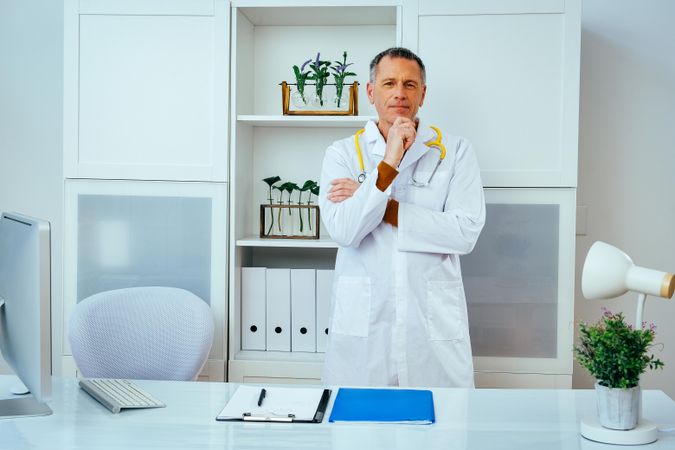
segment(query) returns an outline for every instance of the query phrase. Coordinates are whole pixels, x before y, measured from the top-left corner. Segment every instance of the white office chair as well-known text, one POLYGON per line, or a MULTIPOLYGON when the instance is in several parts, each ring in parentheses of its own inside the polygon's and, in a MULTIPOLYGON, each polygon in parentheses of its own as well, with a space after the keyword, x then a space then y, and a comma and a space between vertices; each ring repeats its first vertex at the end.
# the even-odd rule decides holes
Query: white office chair
POLYGON ((91 296, 78 303, 70 320, 69 340, 75 361, 82 376, 90 378, 108 378, 174 380, 195 380, 206 361, 213 341, 214 321, 211 309, 205 302, 192 293, 182 289, 166 287, 137 287, 102 292, 91 296))

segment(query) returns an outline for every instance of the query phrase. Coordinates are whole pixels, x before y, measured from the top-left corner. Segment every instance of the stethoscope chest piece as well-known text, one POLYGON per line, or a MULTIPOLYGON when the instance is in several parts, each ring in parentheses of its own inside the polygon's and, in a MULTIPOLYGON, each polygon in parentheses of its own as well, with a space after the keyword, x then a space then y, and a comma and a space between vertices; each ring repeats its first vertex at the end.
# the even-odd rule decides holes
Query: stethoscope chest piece
POLYGON ((358 175, 357 180, 361 185, 365 180, 366 178, 366 173, 364 172, 362 172, 358 175))

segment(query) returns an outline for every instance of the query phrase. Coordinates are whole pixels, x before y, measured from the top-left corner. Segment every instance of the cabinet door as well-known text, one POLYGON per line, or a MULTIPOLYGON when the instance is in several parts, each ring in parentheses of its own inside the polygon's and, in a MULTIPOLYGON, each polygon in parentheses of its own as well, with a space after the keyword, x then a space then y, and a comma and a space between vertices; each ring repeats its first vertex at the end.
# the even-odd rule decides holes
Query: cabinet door
POLYGON ((418 52, 426 64, 428 92, 420 114, 446 133, 465 136, 474 144, 480 164, 485 187, 575 187, 577 183, 578 118, 580 39, 580 6, 578 0, 500 1, 481 0, 476 2, 422 0, 419 5, 418 34, 418 52))
POLYGON ((227 181, 227 99, 229 36, 229 4, 223 0, 176 0, 169 2, 150 0, 133 1, 83 0, 66 2, 65 14, 64 170, 66 178, 92 178, 227 181))
MULTIPOLYGON (((209 367, 215 361, 222 361, 220 379, 223 377, 226 343, 225 307, 226 303, 226 185, 217 183, 187 183, 67 180, 65 212, 64 319, 64 354, 71 354, 67 338, 69 317, 75 305, 89 296, 102 291, 137 286, 170 286, 189 290, 209 304, 214 312, 216 327, 209 367)), ((211 374, 210 379, 219 378, 211 374)))
POLYGON ((486 193, 487 215, 486 225, 472 253, 462 257, 461 262, 468 307, 471 340, 476 370, 487 372, 534 373, 545 374, 572 374, 572 340, 573 332, 575 191, 571 189, 487 189, 486 193))

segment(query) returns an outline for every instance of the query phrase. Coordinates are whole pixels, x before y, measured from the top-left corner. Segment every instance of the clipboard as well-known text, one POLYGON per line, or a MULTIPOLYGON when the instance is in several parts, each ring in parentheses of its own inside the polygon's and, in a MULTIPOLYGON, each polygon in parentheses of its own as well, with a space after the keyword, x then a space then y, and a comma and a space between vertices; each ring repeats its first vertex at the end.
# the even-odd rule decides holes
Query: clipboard
POLYGON ((226 405, 216 418, 217 421, 239 421, 293 423, 321 423, 324 417, 331 394, 331 389, 315 388, 291 388, 279 387, 263 388, 254 386, 240 385, 231 397, 226 405))

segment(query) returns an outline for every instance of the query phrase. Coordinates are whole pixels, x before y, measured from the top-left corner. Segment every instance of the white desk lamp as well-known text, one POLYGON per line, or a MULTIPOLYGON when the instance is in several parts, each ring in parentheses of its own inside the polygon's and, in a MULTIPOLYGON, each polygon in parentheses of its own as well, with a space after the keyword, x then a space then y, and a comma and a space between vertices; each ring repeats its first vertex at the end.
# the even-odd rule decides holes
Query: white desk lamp
MULTIPOLYGON (((638 292, 638 302, 636 316, 635 329, 642 329, 642 320, 645 300, 647 294, 665 298, 672 298, 675 288, 675 274, 668 273, 636 266, 628 255, 617 248, 598 240, 591 247, 586 257, 582 273, 582 293, 588 299, 607 299, 619 296, 629 291, 638 292)), ((657 429, 655 425, 647 421, 640 419, 636 428, 629 430, 614 430, 602 427, 597 418, 581 419, 581 434, 590 440, 612 444, 631 445, 647 444, 657 440, 657 429)))

